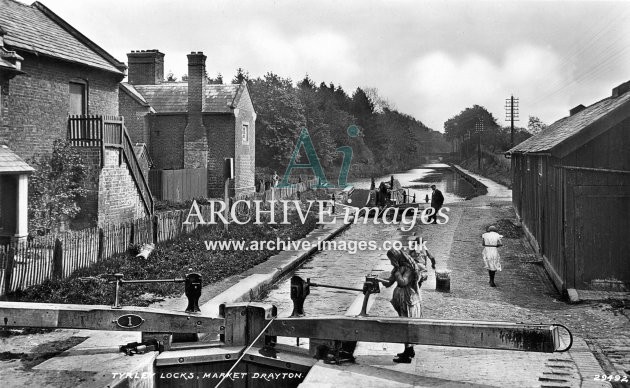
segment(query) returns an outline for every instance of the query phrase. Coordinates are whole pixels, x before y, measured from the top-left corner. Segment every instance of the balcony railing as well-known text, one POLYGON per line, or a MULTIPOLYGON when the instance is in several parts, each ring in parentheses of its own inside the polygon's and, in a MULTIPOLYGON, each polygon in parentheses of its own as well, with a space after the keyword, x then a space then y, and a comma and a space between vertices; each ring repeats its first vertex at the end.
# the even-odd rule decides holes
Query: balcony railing
POLYGON ((148 214, 153 214, 154 205, 148 182, 148 177, 145 176, 141 168, 134 151, 132 143, 127 130, 125 126, 123 117, 115 116, 85 115, 71 115, 68 119, 68 139, 73 146, 84 147, 97 147, 101 148, 101 166, 104 166, 105 148, 107 147, 120 149, 138 189, 146 210, 148 214))

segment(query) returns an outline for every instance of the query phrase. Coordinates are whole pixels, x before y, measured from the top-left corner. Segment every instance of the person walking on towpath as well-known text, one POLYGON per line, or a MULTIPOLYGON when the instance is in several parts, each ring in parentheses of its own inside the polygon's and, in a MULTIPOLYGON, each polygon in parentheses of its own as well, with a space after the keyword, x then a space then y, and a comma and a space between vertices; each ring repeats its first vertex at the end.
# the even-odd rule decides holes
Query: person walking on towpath
POLYGON ((503 245, 501 238, 504 237, 497 232, 497 228, 494 226, 489 226, 486 233, 482 234, 482 244, 484 248, 482 254, 485 267, 489 273, 489 283, 491 287, 496 287, 495 278, 496 271, 502 271, 500 256, 497 248, 503 245))
POLYGON ((437 214, 439 210, 442 206, 444 202, 444 197, 440 190, 436 188, 436 185, 431 185, 432 192, 431 201, 431 206, 434 210, 434 211, 433 215, 429 217, 429 220, 433 223, 437 223, 437 214))
MULTIPOLYGON (((386 279, 377 278, 386 288, 396 283, 391 303, 394 308, 400 317, 411 318, 420 318, 422 315, 422 311, 420 291, 418 283, 421 276, 421 272, 426 270, 426 268, 402 251, 391 249, 386 253, 393 267, 390 277, 386 279)), ((400 353, 392 360, 397 363, 410 363, 415 354, 413 344, 405 343, 404 353, 400 353)))

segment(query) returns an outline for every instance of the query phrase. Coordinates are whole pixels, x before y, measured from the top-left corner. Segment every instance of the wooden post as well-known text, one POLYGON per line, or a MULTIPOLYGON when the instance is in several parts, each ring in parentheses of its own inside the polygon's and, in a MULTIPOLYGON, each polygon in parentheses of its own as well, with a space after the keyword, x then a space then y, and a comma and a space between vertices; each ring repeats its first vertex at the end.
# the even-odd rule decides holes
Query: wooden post
POLYGON ((100 133, 99 139, 101 147, 101 168, 105 166, 105 138, 104 121, 102 117, 101 117, 98 128, 100 133))
POLYGON ((13 275, 14 267, 14 258, 15 252, 13 242, 9 246, 6 254, 7 254, 6 266, 4 274, 4 293, 5 297, 10 293, 11 289, 11 284, 13 275))
POLYGON ((28 235, 28 175, 22 174, 18 177, 16 209, 17 217, 16 228, 14 237, 17 242, 25 241, 28 235))
POLYGON ((247 345, 252 344, 257 337, 259 337, 254 346, 265 346, 265 335, 259 335, 264 330, 270 319, 277 316, 277 308, 270 304, 255 302, 250 302, 247 308, 247 345))
POLYGON ((239 303, 237 304, 226 305, 224 309, 225 325, 224 339, 226 346, 247 346, 247 303, 239 303))
POLYGON ((61 240, 58 237, 55 241, 53 256, 53 270, 52 268, 53 278, 59 279, 63 278, 63 245, 61 240))
MULTIPOLYGON (((242 302, 232 304, 222 305, 219 310, 223 312, 225 320, 224 342, 226 346, 248 346, 256 339, 268 323, 270 319, 275 317, 278 313, 274 305, 255 302, 242 302)), ((261 335, 255 343, 260 346, 265 343, 265 335, 261 335)))
POLYGON ((153 243, 156 244, 158 243, 158 217, 159 216, 156 215, 152 216, 152 231, 153 243))
POLYGON ((98 246, 97 261, 99 261, 103 259, 104 245, 104 232, 101 226, 98 229, 98 246))
MULTIPOLYGON (((225 208, 225 220, 228 220, 229 214, 230 205, 229 196, 229 185, 230 179, 226 177, 225 181, 224 190, 224 200, 226 205, 225 208)), ((224 230, 228 232, 228 224, 227 221, 224 225, 224 230)))
POLYGON ((131 221, 130 224, 130 240, 128 244, 131 245, 135 244, 134 243, 136 230, 135 224, 135 221, 131 221))

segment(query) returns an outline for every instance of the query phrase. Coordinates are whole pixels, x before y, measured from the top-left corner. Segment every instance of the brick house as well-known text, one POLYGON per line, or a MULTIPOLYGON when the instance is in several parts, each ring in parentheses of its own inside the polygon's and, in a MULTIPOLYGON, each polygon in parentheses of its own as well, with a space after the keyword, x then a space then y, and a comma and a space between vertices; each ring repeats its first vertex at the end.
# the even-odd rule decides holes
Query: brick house
POLYGON ((555 122, 538 134, 519 144, 507 152, 512 164, 513 177, 513 203, 532 246, 540 253, 547 270, 559 290, 588 289, 630 290, 629 238, 630 216, 630 81, 613 88, 610 96, 589 106, 579 105, 569 111, 569 115, 555 122))
MULTIPOLYGON (((188 82, 164 82, 164 54, 157 50, 133 51, 128 55, 128 82, 120 85, 120 112, 128 118, 126 122, 131 136, 135 142, 148 144, 149 153, 153 162, 152 187, 156 197, 160 198, 161 189, 154 186, 154 177, 166 178, 167 174, 157 175, 157 171, 182 173, 183 181, 176 182, 176 185, 186 185, 186 177, 191 177, 198 182, 207 177, 206 187, 200 194, 205 197, 222 197, 224 189, 223 171, 225 158, 235 158, 235 178, 230 185, 230 196, 255 192, 255 125, 256 115, 246 83, 231 85, 208 84, 205 65, 206 57, 202 52, 193 52, 188 55, 188 82)), ((177 199, 189 199, 195 195, 189 195, 177 199)), ((165 188, 169 182, 163 181, 165 188)), ((195 182, 189 182, 193 187, 195 182)))
POLYGON ((149 190, 141 171, 122 118, 118 116, 118 87, 125 75, 126 66, 79 32, 38 1, 29 6, 13 0, 0 0, 0 141, 19 157, 25 160, 50 152, 56 139, 67 139, 78 148, 90 167, 89 194, 81 205, 82 213, 74 222, 76 227, 117 222, 152 214, 153 205, 149 190))

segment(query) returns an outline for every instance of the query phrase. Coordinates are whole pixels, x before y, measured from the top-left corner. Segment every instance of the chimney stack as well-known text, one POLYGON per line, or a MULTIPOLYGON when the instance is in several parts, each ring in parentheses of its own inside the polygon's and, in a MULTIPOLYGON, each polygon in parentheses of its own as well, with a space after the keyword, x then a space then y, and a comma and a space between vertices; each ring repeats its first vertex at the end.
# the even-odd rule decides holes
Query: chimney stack
POLYGON ((587 108, 582 104, 580 104, 575 107, 571 109, 570 109, 569 113, 571 117, 572 116, 577 113, 587 108))
POLYGON ((162 83, 164 80, 164 54, 156 49, 151 50, 136 50, 127 54, 128 60, 128 82, 133 85, 154 85, 162 83))
POLYGON ((184 168, 188 169, 207 168, 208 162, 208 152, 207 131, 203 123, 204 93, 206 82, 206 75, 205 66, 206 56, 201 52, 192 52, 187 55, 188 59, 188 121, 184 133, 184 168))
POLYGON ((188 113, 201 113, 203 110, 203 93, 206 83, 206 75, 205 62, 207 57, 201 52, 192 52, 187 55, 188 59, 188 113))
POLYGON ((612 90, 612 97, 615 98, 620 96, 630 91, 630 81, 628 81, 616 87, 612 90))

